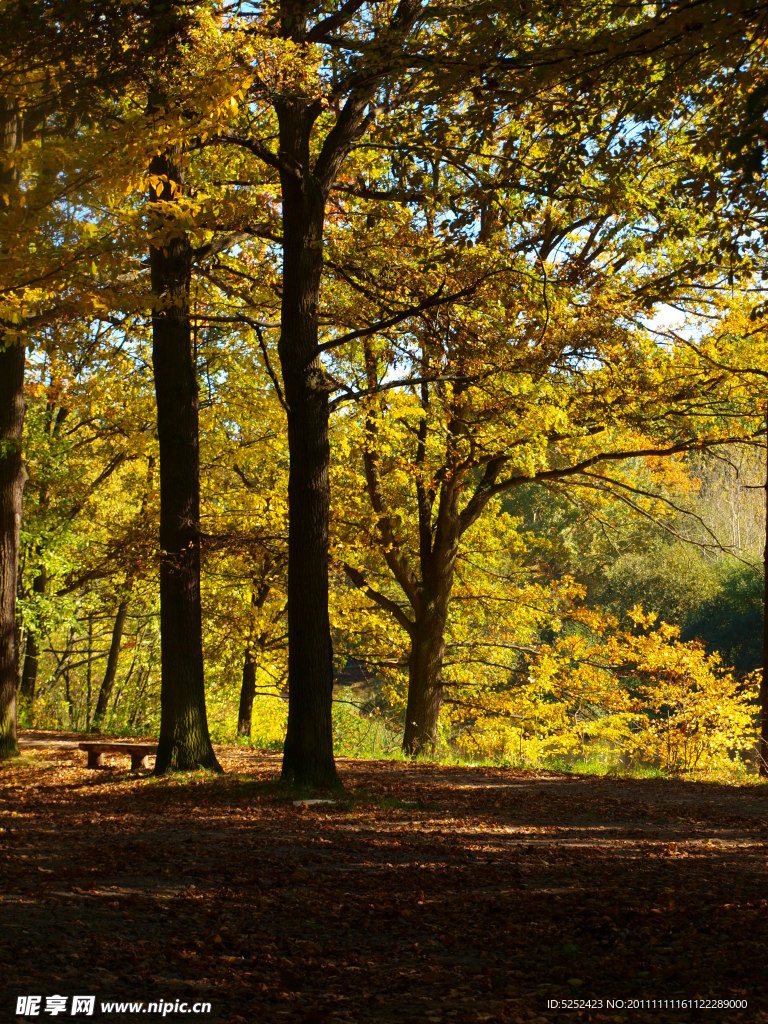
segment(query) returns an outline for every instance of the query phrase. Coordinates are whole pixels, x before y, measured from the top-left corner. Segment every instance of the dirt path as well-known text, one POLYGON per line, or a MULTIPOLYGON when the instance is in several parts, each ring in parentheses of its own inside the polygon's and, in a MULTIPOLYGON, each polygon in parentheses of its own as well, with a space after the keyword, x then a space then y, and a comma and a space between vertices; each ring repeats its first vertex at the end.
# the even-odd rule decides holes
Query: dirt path
MULTIPOLYGON (((768 788, 600 779, 512 771, 340 761, 347 796, 337 805, 298 806, 276 786, 280 758, 227 747, 218 751, 227 776, 162 782, 129 772, 123 759, 96 771, 84 768, 85 754, 69 747, 36 746, 0 774, 0 961, 5 981, 0 1021, 33 1020, 14 1014, 18 994, 94 994, 98 1000, 211 1001, 214 1012, 204 1016, 167 1015, 164 1020, 316 1024, 554 1021, 768 1021, 765 968, 768 933, 768 788), (747 1000, 747 1009, 672 1007, 671 1000, 747 1000), (627 1009, 631 999, 656 1000, 655 1008, 627 1009), (553 1010, 548 1000, 578 1004, 553 1010)), ((160 1020, 145 1014, 98 1014, 94 1021, 160 1020)))

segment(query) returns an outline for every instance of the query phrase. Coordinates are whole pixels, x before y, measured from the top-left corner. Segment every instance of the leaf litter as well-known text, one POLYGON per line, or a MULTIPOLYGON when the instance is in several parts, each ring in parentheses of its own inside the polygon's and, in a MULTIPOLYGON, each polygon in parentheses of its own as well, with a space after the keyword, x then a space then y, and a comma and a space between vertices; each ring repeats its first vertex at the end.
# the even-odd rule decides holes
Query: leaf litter
POLYGON ((553 1021, 768 1021, 763 977, 768 918, 768 787, 566 776, 552 773, 340 759, 343 795, 302 797, 279 786, 280 756, 234 746, 216 750, 228 774, 215 778, 199 773, 159 780, 108 758, 103 770, 86 769, 82 752, 65 746, 39 746, 0 771, 0 952, 8 1006, 21 994, 91 993, 102 999, 211 1001, 210 1021, 352 1024, 436 1020, 467 1024, 553 1021), (746 999, 746 1010, 607 1009, 606 1000, 746 999), (575 1000, 581 1007, 564 1011, 548 1008, 551 1000, 575 1000))

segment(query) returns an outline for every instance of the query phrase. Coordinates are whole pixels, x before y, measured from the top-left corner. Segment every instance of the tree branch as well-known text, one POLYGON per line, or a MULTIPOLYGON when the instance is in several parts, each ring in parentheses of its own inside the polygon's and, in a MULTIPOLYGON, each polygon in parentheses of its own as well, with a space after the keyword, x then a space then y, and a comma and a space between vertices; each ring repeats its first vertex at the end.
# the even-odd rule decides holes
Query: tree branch
POLYGON ((362 572, 344 562, 342 566, 346 574, 353 584, 375 603, 392 615, 410 637, 413 637, 415 625, 402 610, 398 604, 370 586, 367 582, 362 572))

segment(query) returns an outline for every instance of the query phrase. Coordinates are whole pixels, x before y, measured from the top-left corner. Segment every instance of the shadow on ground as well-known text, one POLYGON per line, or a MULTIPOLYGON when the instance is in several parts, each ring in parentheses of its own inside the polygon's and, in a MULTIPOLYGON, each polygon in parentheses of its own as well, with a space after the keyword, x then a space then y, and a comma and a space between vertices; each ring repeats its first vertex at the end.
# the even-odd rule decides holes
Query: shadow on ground
MULTIPOLYGON (((132 774, 117 760, 101 771, 87 770, 80 750, 40 746, 0 774, 1 963, 6 981, 2 1019, 14 1020, 16 995, 93 994, 100 1000, 210 1001, 214 1012, 195 1019, 222 1022, 363 1024, 367 1022, 662 1021, 768 1021, 763 969, 768 917, 768 789, 643 780, 617 780, 381 762, 339 762, 347 793, 336 805, 298 806, 276 785, 280 758, 228 747, 219 751, 227 776, 165 781, 132 774), (658 1000, 747 1000, 748 1009, 674 1009, 658 1000), (607 1000, 657 1000, 656 1008, 635 1011, 607 1000), (577 1002, 565 1012, 548 1008, 550 1000, 577 1002)), ((152 1019, 126 1014, 100 1017, 95 1020, 152 1019)), ((169 1014, 164 1020, 190 1020, 195 1017, 169 1014)))

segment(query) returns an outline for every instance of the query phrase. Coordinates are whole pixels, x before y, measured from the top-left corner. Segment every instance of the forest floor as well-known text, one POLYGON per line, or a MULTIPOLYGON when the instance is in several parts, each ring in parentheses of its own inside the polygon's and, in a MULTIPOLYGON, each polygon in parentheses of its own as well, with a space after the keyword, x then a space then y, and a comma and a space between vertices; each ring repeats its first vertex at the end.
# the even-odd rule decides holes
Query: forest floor
POLYGON ((130 770, 124 756, 97 770, 85 768, 85 753, 59 744, 75 736, 26 733, 38 743, 0 771, 0 964, 4 981, 0 1020, 35 1020, 15 1014, 17 996, 41 994, 44 1021, 46 995, 95 995, 96 1014, 65 1019, 124 1022, 164 1018, 128 1012, 99 1014, 100 1000, 211 1002, 213 1010, 206 1015, 166 1015, 164 1019, 238 1024, 408 1022, 693 1021, 768 1021, 765 962, 768 920, 768 787, 572 776, 554 773, 372 761, 338 761, 346 792, 335 804, 300 804, 277 784, 281 758, 239 747, 216 748, 227 774, 158 780, 130 770), (748 1009, 672 1008, 672 1000, 746 1000, 748 1009), (656 1000, 656 1008, 631 1009, 632 1000, 656 1000))

